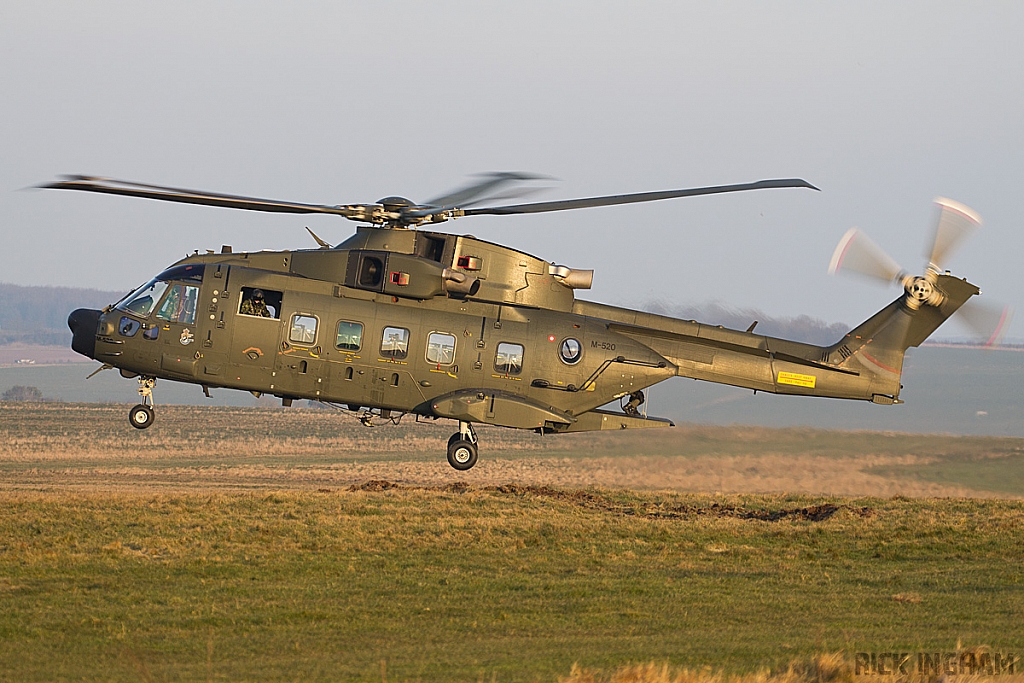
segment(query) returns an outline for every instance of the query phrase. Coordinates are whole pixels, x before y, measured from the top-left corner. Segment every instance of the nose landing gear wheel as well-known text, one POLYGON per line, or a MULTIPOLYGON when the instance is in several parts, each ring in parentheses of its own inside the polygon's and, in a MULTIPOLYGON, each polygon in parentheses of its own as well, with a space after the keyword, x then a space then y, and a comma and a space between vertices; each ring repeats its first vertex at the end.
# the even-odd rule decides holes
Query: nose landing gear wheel
POLYGON ((476 464, 478 457, 478 453, 476 445, 468 441, 461 438, 461 434, 455 434, 449 440, 447 452, 447 458, 449 463, 454 469, 462 471, 468 470, 476 464))
POLYGON ((146 429, 154 422, 154 411, 150 406, 142 404, 138 404, 129 411, 129 421, 132 426, 137 429, 146 429))

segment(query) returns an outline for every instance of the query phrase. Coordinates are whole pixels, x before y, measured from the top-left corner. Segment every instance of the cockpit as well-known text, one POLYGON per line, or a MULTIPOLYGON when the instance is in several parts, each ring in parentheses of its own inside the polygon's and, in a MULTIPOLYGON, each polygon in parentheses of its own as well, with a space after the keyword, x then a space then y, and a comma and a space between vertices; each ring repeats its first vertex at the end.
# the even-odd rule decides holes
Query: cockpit
POLYGON ((152 280, 132 292, 114 306, 115 308, 138 318, 147 318, 155 311, 155 318, 168 322, 192 325, 195 321, 200 285, 202 281, 204 266, 200 264, 192 264, 169 268, 152 280))

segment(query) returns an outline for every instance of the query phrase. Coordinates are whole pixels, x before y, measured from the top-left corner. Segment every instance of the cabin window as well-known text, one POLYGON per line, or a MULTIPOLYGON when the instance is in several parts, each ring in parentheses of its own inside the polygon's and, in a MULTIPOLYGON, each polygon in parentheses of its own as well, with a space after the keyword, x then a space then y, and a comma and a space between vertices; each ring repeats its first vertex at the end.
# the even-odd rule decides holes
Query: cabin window
POLYGON ((316 339, 317 325, 318 321, 314 316, 302 314, 297 314, 292 317, 289 336, 289 341, 296 344, 307 345, 313 345, 316 339))
POLYGON ((195 286, 176 284, 170 287, 155 317, 166 321, 191 325, 195 323, 196 307, 199 292, 199 288, 195 286))
POLYGON ((570 365, 574 365, 582 358, 583 350, 582 345, 577 339, 571 338, 566 338, 561 344, 559 352, 561 360, 565 363, 570 365))
POLYGON ((249 316, 280 320, 283 292, 254 287, 242 287, 239 302, 239 314, 249 316))
POLYGON ((410 334, 409 330, 404 328, 390 327, 384 327, 380 352, 382 356, 398 360, 406 358, 408 354, 408 346, 410 334))
POLYGON ((363 325, 357 322, 341 321, 338 324, 336 340, 336 348, 340 350, 353 351, 358 351, 361 347, 361 341, 363 330, 363 325))
POLYGON ((521 373, 524 353, 524 347, 519 344, 502 342, 498 344, 496 352, 494 367, 497 372, 506 375, 517 375, 521 373))
POLYGON ((426 358, 429 362, 441 365, 450 365, 454 362, 455 346, 456 339, 454 335, 438 332, 432 332, 428 337, 426 353, 426 358))

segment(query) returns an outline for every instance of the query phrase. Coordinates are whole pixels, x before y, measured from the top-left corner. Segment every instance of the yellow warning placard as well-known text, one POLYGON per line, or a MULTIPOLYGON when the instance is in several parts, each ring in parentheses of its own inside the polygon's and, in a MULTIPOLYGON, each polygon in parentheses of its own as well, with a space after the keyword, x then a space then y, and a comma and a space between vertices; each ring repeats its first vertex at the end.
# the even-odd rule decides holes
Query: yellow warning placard
POLYGON ((814 388, 816 384, 816 377, 812 375, 806 375, 797 373, 785 372, 779 372, 778 377, 778 384, 790 385, 810 388, 814 388))

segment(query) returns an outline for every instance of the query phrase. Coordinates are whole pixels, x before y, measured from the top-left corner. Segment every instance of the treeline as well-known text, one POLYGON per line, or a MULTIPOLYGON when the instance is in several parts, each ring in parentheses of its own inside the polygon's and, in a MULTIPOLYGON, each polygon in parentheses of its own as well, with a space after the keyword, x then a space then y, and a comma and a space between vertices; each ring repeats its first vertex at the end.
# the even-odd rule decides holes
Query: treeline
POLYGON ((117 301, 124 293, 77 288, 28 286, 0 283, 0 344, 22 343, 56 345, 66 345, 70 343, 71 334, 67 326, 67 318, 70 312, 77 308, 88 307, 97 309, 117 301))
POLYGON ((796 317, 773 317, 755 309, 730 308, 718 303, 692 304, 674 304, 656 300, 640 307, 650 312, 687 320, 691 320, 738 330, 746 330, 754 321, 758 321, 755 332, 766 336, 777 337, 823 346, 827 346, 839 341, 851 328, 843 323, 828 323, 819 319, 804 315, 796 317))

